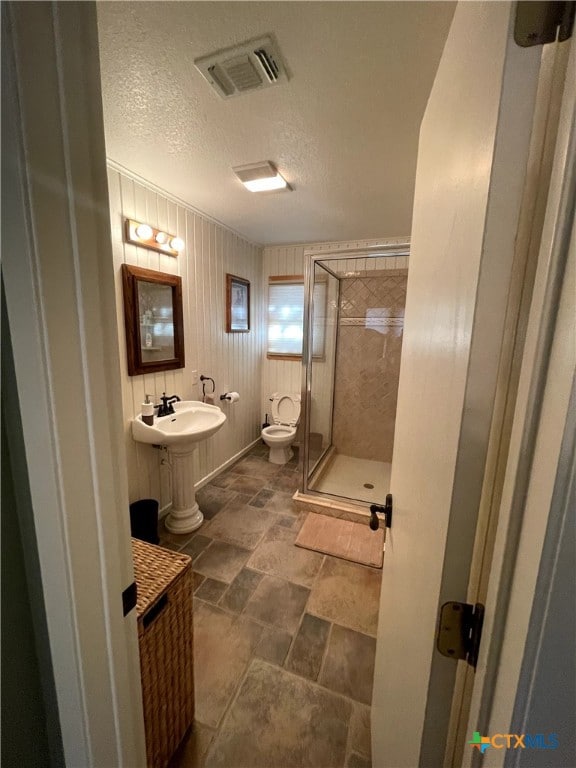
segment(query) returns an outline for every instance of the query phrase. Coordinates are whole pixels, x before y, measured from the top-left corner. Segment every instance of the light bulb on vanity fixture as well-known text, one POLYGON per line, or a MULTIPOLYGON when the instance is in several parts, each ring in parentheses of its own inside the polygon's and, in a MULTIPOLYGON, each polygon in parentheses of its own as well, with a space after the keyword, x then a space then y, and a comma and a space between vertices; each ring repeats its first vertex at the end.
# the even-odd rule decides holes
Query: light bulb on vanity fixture
POLYGON ((138 224, 135 230, 137 237, 142 240, 150 240, 153 235, 153 231, 152 227, 146 224, 138 224))
POLYGON ((155 240, 158 244, 163 245, 167 242, 168 236, 165 232, 158 232, 156 235, 155 240))
POLYGON ((183 250, 185 246, 184 242, 181 238, 175 237, 170 240, 170 247, 174 250, 179 252, 183 250))

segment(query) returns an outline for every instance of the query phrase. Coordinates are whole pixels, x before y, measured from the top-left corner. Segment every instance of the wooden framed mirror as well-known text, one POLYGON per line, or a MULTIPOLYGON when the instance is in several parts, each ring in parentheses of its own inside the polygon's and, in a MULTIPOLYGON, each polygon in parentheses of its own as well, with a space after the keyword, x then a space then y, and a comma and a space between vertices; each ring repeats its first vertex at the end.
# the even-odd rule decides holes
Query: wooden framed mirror
POLYGON ((124 264, 122 270, 125 328, 126 336, 128 371, 130 376, 153 372, 170 370, 184 367, 184 347, 182 293, 182 282, 179 276, 124 264))

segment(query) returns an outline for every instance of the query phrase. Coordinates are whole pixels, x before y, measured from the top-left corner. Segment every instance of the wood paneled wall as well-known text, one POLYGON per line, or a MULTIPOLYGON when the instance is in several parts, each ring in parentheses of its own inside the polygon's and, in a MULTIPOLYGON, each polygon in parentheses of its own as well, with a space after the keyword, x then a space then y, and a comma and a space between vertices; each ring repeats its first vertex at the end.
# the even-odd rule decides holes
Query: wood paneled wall
POLYGON ((240 392, 241 402, 222 405, 229 419, 215 436, 200 444, 196 454, 196 480, 200 482, 256 440, 260 431, 260 395, 265 325, 262 268, 262 249, 150 185, 111 165, 108 171, 112 236, 117 298, 117 315, 121 356, 123 395, 130 501, 148 497, 158 499, 162 509, 171 502, 170 472, 164 452, 149 446, 135 443, 131 436, 130 420, 140 412, 145 393, 151 393, 156 403, 162 393, 177 394, 183 399, 201 399, 201 388, 193 382, 193 371, 213 377, 216 383, 216 395, 232 390, 240 392), (184 328, 186 367, 180 370, 130 377, 127 373, 121 278, 121 263, 126 263, 180 275, 183 282, 184 328), (167 230, 186 241, 185 249, 178 259, 125 243, 123 239, 123 217, 130 217, 167 230), (251 332, 246 334, 226 334, 225 329, 225 276, 228 271, 251 282, 251 332))

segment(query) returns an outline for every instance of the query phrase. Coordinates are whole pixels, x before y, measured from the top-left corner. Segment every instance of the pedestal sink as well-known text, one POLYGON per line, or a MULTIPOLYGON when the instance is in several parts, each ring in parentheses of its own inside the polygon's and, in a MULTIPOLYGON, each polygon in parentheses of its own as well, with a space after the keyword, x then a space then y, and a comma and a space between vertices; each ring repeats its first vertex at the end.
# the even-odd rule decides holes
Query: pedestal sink
POLYGON ((195 499, 194 480, 193 455, 199 442, 208 438, 219 430, 227 419, 219 407, 196 401, 180 401, 173 404, 175 413, 155 419, 153 427, 143 423, 141 413, 132 422, 132 434, 135 441, 148 444, 166 446, 168 452, 172 470, 172 509, 165 522, 166 528, 171 532, 177 534, 189 533, 199 528, 203 521, 203 516, 195 499))

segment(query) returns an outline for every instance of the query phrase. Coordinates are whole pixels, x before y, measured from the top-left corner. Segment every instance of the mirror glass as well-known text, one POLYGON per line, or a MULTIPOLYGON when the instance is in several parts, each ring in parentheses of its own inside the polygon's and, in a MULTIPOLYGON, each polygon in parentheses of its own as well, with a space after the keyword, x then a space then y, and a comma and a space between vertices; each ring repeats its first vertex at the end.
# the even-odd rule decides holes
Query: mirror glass
POLYGON ((172 298, 172 290, 170 286, 139 280, 137 284, 138 292, 138 309, 140 320, 140 338, 142 361, 149 362, 166 360, 174 357, 174 332, 172 298))

